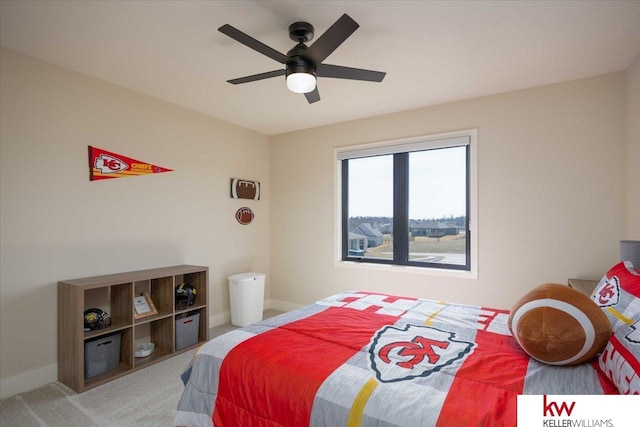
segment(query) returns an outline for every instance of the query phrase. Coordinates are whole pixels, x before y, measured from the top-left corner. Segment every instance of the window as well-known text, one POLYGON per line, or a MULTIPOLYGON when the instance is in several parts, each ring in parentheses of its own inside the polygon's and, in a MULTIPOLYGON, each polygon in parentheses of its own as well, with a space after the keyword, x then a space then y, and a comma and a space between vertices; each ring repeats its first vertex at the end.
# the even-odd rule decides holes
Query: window
POLYGON ((475 184, 473 177, 475 158, 473 151, 476 131, 466 131, 453 134, 418 138, 392 143, 338 150, 337 158, 340 163, 341 216, 341 259, 345 261, 425 267, 452 270, 472 271, 476 259, 474 238, 471 225, 475 210, 475 198, 472 194, 475 184))

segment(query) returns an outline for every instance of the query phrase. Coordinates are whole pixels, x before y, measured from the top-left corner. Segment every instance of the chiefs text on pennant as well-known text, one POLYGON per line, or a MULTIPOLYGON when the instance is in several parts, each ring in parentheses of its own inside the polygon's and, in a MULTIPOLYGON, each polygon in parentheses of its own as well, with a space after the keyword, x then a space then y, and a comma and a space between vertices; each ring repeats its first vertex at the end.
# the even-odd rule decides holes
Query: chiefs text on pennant
POLYGON ((152 174, 172 171, 172 169, 161 167, 107 151, 96 147, 88 146, 90 181, 152 174))

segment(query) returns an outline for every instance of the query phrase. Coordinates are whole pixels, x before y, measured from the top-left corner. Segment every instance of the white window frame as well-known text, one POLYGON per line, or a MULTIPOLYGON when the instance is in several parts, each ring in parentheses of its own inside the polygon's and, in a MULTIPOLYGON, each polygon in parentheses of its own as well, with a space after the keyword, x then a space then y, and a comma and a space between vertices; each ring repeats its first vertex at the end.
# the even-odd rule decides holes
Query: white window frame
POLYGON ((339 147, 334 148, 334 266, 344 268, 391 271, 395 272, 474 279, 478 279, 478 252, 479 244, 478 221, 478 198, 477 159, 478 133, 477 128, 457 131, 434 134, 394 140, 339 147), (362 157, 431 148, 442 148, 455 145, 459 138, 468 138, 469 154, 469 202, 470 270, 459 270, 439 268, 420 267, 347 261, 342 261, 342 176, 341 159, 362 157))

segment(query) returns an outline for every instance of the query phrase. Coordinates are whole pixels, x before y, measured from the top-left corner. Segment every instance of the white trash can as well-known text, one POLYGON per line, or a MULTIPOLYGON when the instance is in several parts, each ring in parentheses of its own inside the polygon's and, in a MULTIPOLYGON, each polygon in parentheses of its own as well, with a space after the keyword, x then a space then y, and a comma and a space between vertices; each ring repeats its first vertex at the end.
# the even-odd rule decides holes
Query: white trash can
POLYGON ((264 296, 265 274, 250 272, 235 275, 228 277, 229 285, 231 312, 231 323, 236 326, 244 327, 259 321, 263 319, 264 296))

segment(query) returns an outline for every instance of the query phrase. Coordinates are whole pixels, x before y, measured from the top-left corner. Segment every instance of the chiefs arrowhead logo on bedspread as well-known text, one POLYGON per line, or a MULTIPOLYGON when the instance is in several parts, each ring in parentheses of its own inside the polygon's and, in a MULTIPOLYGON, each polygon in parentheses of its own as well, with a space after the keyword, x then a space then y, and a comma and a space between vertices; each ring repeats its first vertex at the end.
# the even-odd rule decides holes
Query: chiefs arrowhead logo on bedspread
POLYGON ((620 282, 617 276, 614 276, 601 283, 598 287, 594 293, 591 298, 601 307, 608 307, 617 305, 619 303, 620 295, 620 282))
POLYGON ((440 330, 432 327, 413 325, 406 325, 402 328, 387 326, 380 330, 376 335, 369 350, 372 369, 376 372, 376 376, 379 381, 387 383, 413 379, 419 377, 425 377, 457 361, 462 360, 471 352, 475 345, 474 343, 455 339, 456 333, 440 330))

